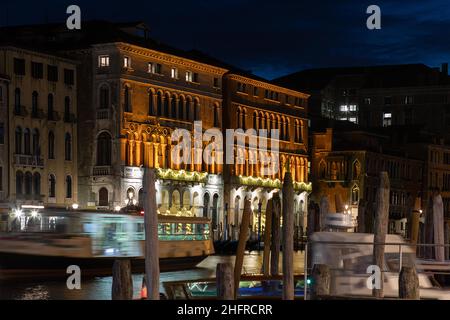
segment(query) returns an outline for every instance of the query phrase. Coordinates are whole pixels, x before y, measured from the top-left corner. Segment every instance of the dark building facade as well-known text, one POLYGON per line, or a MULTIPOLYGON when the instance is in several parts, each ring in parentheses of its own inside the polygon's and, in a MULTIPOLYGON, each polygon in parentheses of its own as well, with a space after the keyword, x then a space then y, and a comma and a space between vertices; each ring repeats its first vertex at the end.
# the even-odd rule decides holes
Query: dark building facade
POLYGON ((448 64, 443 64, 441 70, 420 64, 405 65, 315 69, 306 70, 279 78, 274 81, 283 86, 311 94, 309 104, 311 114, 338 120, 344 120, 359 124, 365 127, 384 127, 400 125, 417 125, 428 131, 438 134, 449 140, 450 136, 450 83, 448 75, 448 64))

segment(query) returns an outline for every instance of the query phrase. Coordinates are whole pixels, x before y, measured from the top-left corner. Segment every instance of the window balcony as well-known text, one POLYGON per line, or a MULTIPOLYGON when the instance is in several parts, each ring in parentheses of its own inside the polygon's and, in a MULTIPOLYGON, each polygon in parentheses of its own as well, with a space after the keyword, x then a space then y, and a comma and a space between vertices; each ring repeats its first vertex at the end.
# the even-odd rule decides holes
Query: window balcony
POLYGON ((51 121, 59 121, 61 119, 58 112, 56 111, 54 111, 48 114, 48 120, 51 121))
POLYGON ((32 118, 37 119, 43 119, 45 118, 45 114, 43 110, 42 109, 39 109, 32 111, 31 116, 32 118))
POLYGON ((16 116, 20 116, 24 117, 28 115, 27 108, 24 106, 14 106, 14 115, 16 116))
POLYGON ((64 122, 67 123, 75 123, 76 121, 76 119, 75 114, 71 113, 64 113, 64 122))
POLYGON ((32 167, 43 168, 44 166, 44 161, 42 157, 41 156, 23 155, 17 155, 16 153, 15 158, 15 165, 18 166, 32 167))
POLYGON ((111 166, 95 166, 93 169, 93 176, 106 176, 111 175, 111 166))
POLYGON ((101 120, 110 119, 110 110, 108 109, 100 109, 98 110, 97 111, 97 120, 101 120))

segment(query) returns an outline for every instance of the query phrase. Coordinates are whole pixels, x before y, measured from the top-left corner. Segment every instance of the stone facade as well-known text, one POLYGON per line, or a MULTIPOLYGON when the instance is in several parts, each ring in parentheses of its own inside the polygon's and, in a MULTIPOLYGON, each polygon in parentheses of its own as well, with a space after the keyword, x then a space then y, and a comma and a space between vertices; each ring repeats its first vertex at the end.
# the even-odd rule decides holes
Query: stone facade
POLYGON ((7 87, 2 82, 2 88, 6 88, 3 95, 10 99, 2 104, 8 108, 8 126, 7 131, 9 144, 7 152, 8 156, 7 187, 7 202, 13 207, 25 204, 61 207, 68 207, 77 202, 78 194, 77 147, 77 132, 76 117, 77 109, 76 64, 70 60, 16 47, 0 47, 0 74, 5 74, 11 79, 7 87))

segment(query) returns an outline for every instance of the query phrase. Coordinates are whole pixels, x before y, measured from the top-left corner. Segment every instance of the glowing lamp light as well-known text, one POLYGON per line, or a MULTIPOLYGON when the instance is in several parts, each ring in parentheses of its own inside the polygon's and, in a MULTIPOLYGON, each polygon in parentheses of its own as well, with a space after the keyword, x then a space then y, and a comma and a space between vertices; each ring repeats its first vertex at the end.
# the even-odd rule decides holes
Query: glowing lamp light
POLYGON ((20 217, 24 215, 24 212, 22 210, 18 209, 17 208, 14 212, 14 214, 15 216, 20 217))
POLYGON ((115 209, 116 212, 118 212, 122 209, 121 208, 120 206, 116 206, 115 209))
POLYGON ((345 205, 345 210, 348 210, 349 206, 347 205, 345 205))
POLYGON ((79 206, 77 203, 73 203, 75 204, 72 204, 72 208, 75 210, 76 210, 80 207, 79 206))
POLYGON ((134 197, 133 192, 130 192, 128 193, 129 199, 133 199, 133 195, 134 197))
POLYGON ((141 214, 142 216, 145 214, 144 210, 141 210, 140 212, 140 216, 141 214))
POLYGON ((32 218, 36 218, 38 215, 38 211, 37 210, 33 210, 32 212, 31 210, 31 214, 32 218))
POLYGON ((135 198, 133 201, 133 205, 136 205, 137 204, 137 200, 135 198))

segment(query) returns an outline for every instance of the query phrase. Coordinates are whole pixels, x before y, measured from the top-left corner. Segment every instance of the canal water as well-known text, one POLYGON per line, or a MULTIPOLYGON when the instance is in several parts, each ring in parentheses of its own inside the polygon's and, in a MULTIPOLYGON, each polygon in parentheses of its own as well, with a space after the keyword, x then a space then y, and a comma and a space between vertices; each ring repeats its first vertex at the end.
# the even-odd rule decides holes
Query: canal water
MULTIPOLYGON (((12 282, 11 281, 0 283, 0 300, 111 300, 112 277, 96 277, 98 278, 87 279, 82 281, 80 290, 68 290, 65 279, 53 280, 35 279, 37 280, 19 280, 12 282)), ((200 263, 194 269, 161 273, 161 287, 160 291, 164 292, 162 283, 167 281, 190 280, 210 278, 215 278, 216 267, 217 263, 234 263, 235 256, 210 256, 200 263)), ((262 253, 256 252, 245 254, 243 268, 243 273, 248 274, 254 274, 261 273, 262 263, 262 253)), ((303 274, 304 268, 304 253, 299 251, 294 253, 294 274, 303 274)), ((143 274, 133 274, 134 298, 139 299, 142 282, 143 274)), ((280 254, 280 272, 282 258, 280 254)))

